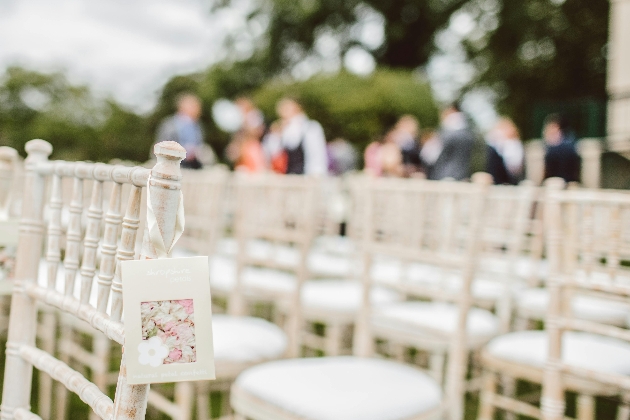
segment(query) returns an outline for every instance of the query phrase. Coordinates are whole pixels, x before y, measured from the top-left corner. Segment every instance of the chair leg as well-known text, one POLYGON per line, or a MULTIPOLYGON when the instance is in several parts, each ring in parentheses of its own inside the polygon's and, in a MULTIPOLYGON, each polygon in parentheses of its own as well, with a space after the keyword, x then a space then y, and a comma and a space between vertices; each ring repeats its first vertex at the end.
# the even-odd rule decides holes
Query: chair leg
MULTIPOLYGON (((507 397, 514 398, 516 394, 516 379, 503 375, 501 377, 502 394, 507 397)), ((516 420, 516 413, 506 412, 504 418, 506 420, 516 420)))
POLYGON ((234 415, 232 409, 230 402, 230 394, 229 389, 221 392, 221 415, 223 416, 227 416, 234 415))
POLYGON ((445 357, 444 353, 432 353, 430 356, 429 365, 430 373, 435 379, 438 383, 443 384, 444 379, 444 375, 445 357))
MULTIPOLYGON (((109 339, 98 331, 95 330, 93 340, 93 349, 97 362, 97 366, 92 366, 93 372, 93 380, 95 385, 103 392, 107 395, 109 385, 111 385, 108 381, 111 356, 111 343, 109 339)), ((90 413, 90 420, 100 420, 97 414, 92 411, 90 413)))
POLYGON ((325 350, 326 356, 338 356, 341 348, 342 330, 342 325, 334 323, 336 324, 330 324, 326 326, 326 348, 325 350))
MULTIPOLYGON (((40 339, 41 343, 41 349, 50 354, 55 354, 57 328, 56 315, 51 309, 46 309, 41 312, 42 318, 40 339)), ((52 378, 44 372, 39 372, 39 388, 38 409, 40 417, 44 419, 50 419, 52 412, 52 396, 54 383, 52 378)))
POLYGON ((514 321, 514 331, 524 331, 528 330, 530 325, 530 321, 526 318, 518 315, 514 321))
POLYGON ((494 420, 495 408, 492 402, 492 396, 496 394, 497 384, 497 376, 494 372, 486 371, 483 374, 483 383, 480 398, 480 403, 479 407, 478 420, 494 420))
POLYGON ((616 418, 616 420, 630 420, 630 393, 626 393, 622 395, 622 400, 619 406, 616 418))
POLYGON ((196 382, 196 399, 197 411, 196 416, 197 420, 210 420, 211 416, 210 407, 210 384, 206 381, 196 382))
POLYGON ((180 409, 180 414, 177 420, 191 420, 192 416, 192 407, 194 395, 193 384, 192 382, 179 382, 175 384, 175 392, 174 399, 175 405, 180 409))
POLYGON ((594 420, 595 416, 595 397, 591 395, 579 394, 577 400, 577 420, 594 420))
MULTIPOLYGON (((69 391, 62 383, 56 383, 55 392, 56 418, 59 420, 65 420, 68 416, 68 407, 69 391)), ((60 342, 71 342, 74 338, 74 333, 72 327, 64 324, 60 318, 60 342)), ((69 364, 71 357, 66 351, 61 351, 59 357, 62 362, 69 364)))

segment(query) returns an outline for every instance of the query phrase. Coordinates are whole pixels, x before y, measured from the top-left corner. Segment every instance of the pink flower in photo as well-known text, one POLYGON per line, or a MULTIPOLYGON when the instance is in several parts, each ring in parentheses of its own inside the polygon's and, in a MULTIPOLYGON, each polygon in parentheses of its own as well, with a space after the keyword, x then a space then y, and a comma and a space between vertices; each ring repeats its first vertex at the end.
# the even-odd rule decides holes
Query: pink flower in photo
POLYGON ((180 363, 190 363, 196 361, 195 327, 194 320, 194 306, 193 299, 181 299, 183 300, 141 302, 142 330, 142 341, 157 337, 168 350, 161 364, 180 363))

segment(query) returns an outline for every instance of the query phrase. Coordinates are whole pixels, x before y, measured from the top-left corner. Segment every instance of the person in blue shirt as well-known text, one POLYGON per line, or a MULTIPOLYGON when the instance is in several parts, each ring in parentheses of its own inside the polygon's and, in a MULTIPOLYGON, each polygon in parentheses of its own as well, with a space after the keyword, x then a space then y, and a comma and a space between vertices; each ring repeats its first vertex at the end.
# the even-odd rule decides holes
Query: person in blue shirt
POLYGON ((186 151, 186 157, 181 164, 181 168, 199 169, 203 168, 199 158, 203 143, 203 135, 199 120, 201 115, 202 105, 200 99, 195 95, 188 93, 183 93, 177 97, 176 102, 177 108, 177 112, 163 121, 158 128, 156 142, 167 141, 174 141, 182 145, 186 151))

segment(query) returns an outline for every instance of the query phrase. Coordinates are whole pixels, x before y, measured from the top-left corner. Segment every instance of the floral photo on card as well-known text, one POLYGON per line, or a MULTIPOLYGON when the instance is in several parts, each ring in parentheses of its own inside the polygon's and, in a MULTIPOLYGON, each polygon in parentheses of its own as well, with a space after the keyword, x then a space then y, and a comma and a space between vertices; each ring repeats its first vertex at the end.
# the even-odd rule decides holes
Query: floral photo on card
POLYGON ((175 300, 151 301, 141 303, 142 340, 138 347, 140 364, 156 367, 163 364, 182 363, 191 363, 196 361, 195 327, 194 318, 194 308, 192 299, 175 300))

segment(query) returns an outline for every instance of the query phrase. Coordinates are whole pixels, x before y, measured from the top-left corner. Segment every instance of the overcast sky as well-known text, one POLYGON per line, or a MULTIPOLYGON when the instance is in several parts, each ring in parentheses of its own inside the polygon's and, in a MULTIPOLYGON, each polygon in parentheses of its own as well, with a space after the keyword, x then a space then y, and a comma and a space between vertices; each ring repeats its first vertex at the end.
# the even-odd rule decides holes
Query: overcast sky
POLYGON ((237 25, 239 19, 237 13, 212 16, 209 12, 209 2, 202 0, 109 0, 102 2, 87 2, 79 0, 0 0, 0 73, 9 65, 16 64, 42 71, 65 69, 73 82, 86 83, 102 94, 111 94, 122 102, 145 110, 152 106, 156 92, 167 79, 174 74, 202 69, 217 60, 222 33, 231 25, 237 25))

